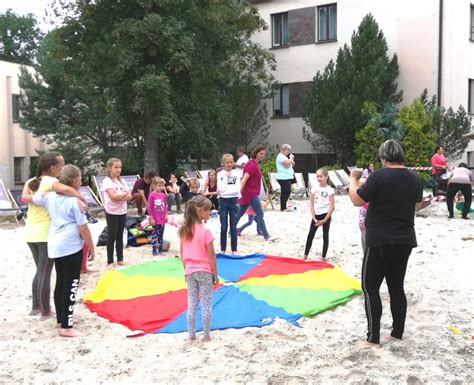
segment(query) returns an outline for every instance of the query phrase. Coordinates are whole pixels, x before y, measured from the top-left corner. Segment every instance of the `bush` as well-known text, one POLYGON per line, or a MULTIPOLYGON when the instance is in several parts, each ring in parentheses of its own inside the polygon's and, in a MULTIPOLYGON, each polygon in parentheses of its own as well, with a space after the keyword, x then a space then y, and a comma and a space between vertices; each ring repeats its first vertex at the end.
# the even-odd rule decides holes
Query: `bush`
POLYGON ((277 171, 276 168, 276 158, 278 154, 278 152, 269 152, 265 161, 261 163, 260 164, 260 168, 262 172, 266 185, 269 189, 270 185, 270 182, 268 174, 270 172, 274 173, 277 171))

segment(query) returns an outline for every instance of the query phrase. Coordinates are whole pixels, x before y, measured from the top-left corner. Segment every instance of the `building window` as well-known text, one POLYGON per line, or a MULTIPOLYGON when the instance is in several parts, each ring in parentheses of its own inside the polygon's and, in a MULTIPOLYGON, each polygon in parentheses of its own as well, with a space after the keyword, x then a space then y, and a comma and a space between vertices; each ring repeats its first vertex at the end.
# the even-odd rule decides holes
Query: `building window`
POLYGON ((337 39, 337 4, 332 4, 328 5, 320 6, 317 8, 318 12, 318 42, 333 41, 337 39))
POLYGON ((471 151, 467 152, 467 161, 468 167, 474 167, 474 151, 471 151))
POLYGON ((20 96, 15 94, 13 94, 12 97, 12 119, 13 123, 17 123, 19 121, 20 115, 19 104, 19 100, 20 96))
POLYGON ((22 157, 14 157, 14 183, 17 184, 22 183, 23 181, 23 172, 22 174, 23 168, 24 158, 22 157))
POLYGON ((275 14, 271 16, 272 22, 272 47, 288 46, 288 12, 284 12, 286 13, 275 14))
POLYGON ((273 116, 289 116, 289 84, 284 84, 286 85, 282 85, 275 91, 273 99, 273 116))
POLYGON ((468 101, 468 112, 470 115, 474 115, 474 79, 469 79, 468 101))
POLYGON ((474 4, 471 4, 470 13, 470 40, 473 41, 474 41, 474 4))

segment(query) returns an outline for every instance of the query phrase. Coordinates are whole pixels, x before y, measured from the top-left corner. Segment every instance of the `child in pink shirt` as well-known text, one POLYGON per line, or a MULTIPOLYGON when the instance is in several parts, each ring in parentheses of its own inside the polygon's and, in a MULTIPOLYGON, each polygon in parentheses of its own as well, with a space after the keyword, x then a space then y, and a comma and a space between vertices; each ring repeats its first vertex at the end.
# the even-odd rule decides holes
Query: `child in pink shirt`
POLYGON ((185 272, 185 277, 188 290, 188 301, 187 320, 189 336, 189 340, 193 342, 196 338, 195 325, 198 302, 201 303, 202 320, 203 330, 203 341, 210 341, 210 329, 212 313, 212 293, 213 285, 219 283, 217 272, 216 258, 213 243, 214 238, 210 230, 205 227, 203 222, 209 219, 212 206, 211 200, 203 196, 199 195, 189 200, 185 210, 183 223, 178 231, 178 235, 181 240, 180 253, 185 272))
MULTIPOLYGON (((256 218, 256 214, 254 210, 249 206, 246 211, 245 213, 248 215, 248 221, 244 224, 241 227, 237 228, 237 235, 240 236, 243 230, 249 226, 254 222, 256 218)), ((263 234, 260 229, 257 222, 257 234, 259 235, 263 235, 263 234)))
POLYGON ((147 205, 147 211, 149 215, 149 223, 153 226, 152 241, 152 251, 154 256, 159 255, 164 255, 163 248, 163 237, 165 224, 167 220, 167 202, 165 190, 165 181, 161 178, 155 177, 152 181, 153 192, 149 194, 147 205))

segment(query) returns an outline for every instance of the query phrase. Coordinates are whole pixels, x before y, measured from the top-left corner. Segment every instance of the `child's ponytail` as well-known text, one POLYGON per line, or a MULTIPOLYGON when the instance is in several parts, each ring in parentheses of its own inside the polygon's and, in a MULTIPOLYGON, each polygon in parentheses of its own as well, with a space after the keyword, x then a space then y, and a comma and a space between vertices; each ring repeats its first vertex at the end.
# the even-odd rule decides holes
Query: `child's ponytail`
POLYGON ((36 177, 31 180, 28 184, 29 189, 33 192, 36 192, 39 188, 42 179, 42 175, 46 174, 52 166, 55 166, 59 162, 58 158, 62 156, 62 154, 58 152, 53 152, 53 151, 44 154, 40 156, 38 163, 38 169, 36 177))

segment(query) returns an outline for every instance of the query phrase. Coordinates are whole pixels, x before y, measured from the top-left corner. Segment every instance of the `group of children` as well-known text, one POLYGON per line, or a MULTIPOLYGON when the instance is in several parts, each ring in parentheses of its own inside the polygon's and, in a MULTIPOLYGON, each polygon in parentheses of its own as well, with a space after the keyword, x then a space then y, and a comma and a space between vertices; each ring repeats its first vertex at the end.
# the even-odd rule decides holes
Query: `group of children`
MULTIPOLYGON (((204 224, 210 217, 211 209, 217 205, 198 191, 199 187, 191 182, 189 188, 192 195, 187 200, 182 224, 177 232, 181 241, 180 252, 188 288, 188 321, 189 339, 194 341, 197 305, 200 301, 202 309, 204 340, 210 341, 211 305, 212 286, 218 283, 217 265, 213 242, 214 237, 204 224)), ((72 328, 72 310, 75 303, 61 299, 67 297, 71 290, 76 294, 79 281, 79 271, 82 260, 82 235, 93 255, 94 248, 79 206, 75 210, 73 202, 61 197, 74 196, 80 187, 80 170, 68 166, 63 177, 59 170, 52 177, 59 176, 68 188, 57 189, 61 196, 37 196, 33 201, 37 205, 46 205, 53 220, 49 241, 55 238, 54 225, 57 221, 66 220, 73 230, 69 239, 56 240, 51 244, 49 258, 63 257, 64 252, 70 257, 60 260, 68 262, 64 265, 57 263, 58 281, 55 296, 56 307, 62 335, 75 337, 79 332, 67 330, 72 328), (65 199, 73 209, 73 217, 64 219, 64 215, 59 208, 65 199), (65 247, 66 242, 72 247, 65 247), (59 245, 60 251, 55 249, 59 245)), ((127 212, 127 203, 132 197, 128 185, 121 177, 122 164, 119 158, 110 158, 107 163, 107 175, 102 185, 105 213, 108 230, 107 253, 108 268, 112 268, 114 263, 113 253, 115 248, 118 265, 124 265, 123 256, 123 234, 127 212)), ((240 194, 240 172, 234 168, 234 157, 230 154, 224 154, 222 158, 222 169, 215 174, 215 188, 218 204, 221 227, 220 236, 220 252, 225 253, 227 246, 227 237, 230 232, 232 254, 237 252, 237 237, 247 227, 253 223, 255 213, 248 209, 249 221, 238 229, 237 224, 238 201, 240 194)), ((310 228, 306 244, 304 258, 307 258, 317 228, 322 226, 324 239, 323 258, 326 257, 329 239, 328 235, 331 217, 334 210, 334 190, 327 185, 328 177, 327 169, 318 169, 317 176, 319 184, 311 189, 310 206, 312 216, 310 228)), ((148 197, 147 208, 150 223, 153 227, 152 246, 153 255, 163 255, 163 234, 168 215, 168 209, 165 182, 162 178, 156 177, 151 180, 152 188, 148 197)), ((54 185, 56 178, 48 183, 54 185)), ((257 226, 257 233, 261 233, 257 226)))

